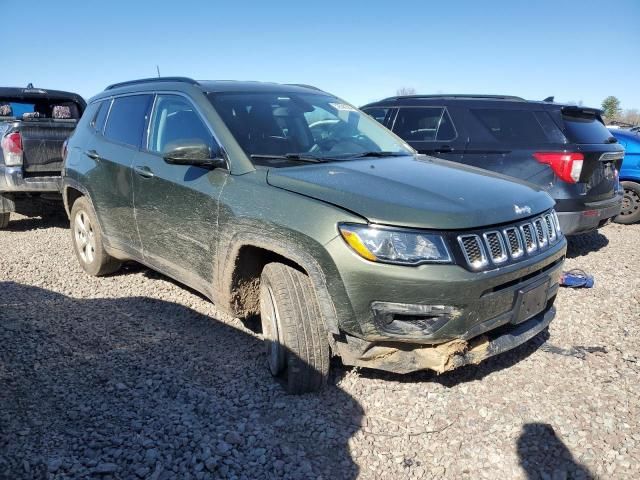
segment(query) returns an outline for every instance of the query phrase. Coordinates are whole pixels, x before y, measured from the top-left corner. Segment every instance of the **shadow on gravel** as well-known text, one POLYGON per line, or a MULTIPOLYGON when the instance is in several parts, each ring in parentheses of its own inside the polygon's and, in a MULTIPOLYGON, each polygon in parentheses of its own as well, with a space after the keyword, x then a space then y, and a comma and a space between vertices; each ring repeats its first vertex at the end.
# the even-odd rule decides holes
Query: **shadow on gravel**
POLYGON ((332 385, 317 395, 288 396, 267 371, 261 340, 249 334, 179 304, 143 297, 108 299, 75 299, 55 292, 11 282, 0 282, 0 478, 150 478, 156 480, 202 478, 355 478, 359 470, 349 454, 347 440, 360 429, 363 408, 342 390, 332 385))
POLYGON ((517 448, 520 464, 526 473, 528 479, 535 480, 551 478, 590 479, 594 478, 593 474, 584 466, 575 461, 570 451, 558 437, 551 425, 542 423, 529 423, 524 425, 517 443, 517 448))
POLYGON ((360 376, 367 378, 375 378, 405 383, 428 382, 436 382, 448 388, 452 388, 462 383, 480 380, 495 372, 512 367, 532 354, 542 346, 549 338, 548 330, 544 330, 528 342, 502 354, 489 358, 477 365, 469 365, 441 374, 428 370, 411 373, 404 375, 368 369, 360 369, 360 376))
POLYGON ((3 231, 16 232, 23 232, 42 229, 57 228, 69 228, 69 221, 65 215, 62 213, 40 217, 22 217, 16 218, 13 214, 11 217, 8 226, 3 229, 3 231))
POLYGON ((567 258, 574 258, 587 255, 592 252, 597 251, 605 247, 609 244, 608 238, 598 231, 567 237, 568 241, 567 250, 567 258))

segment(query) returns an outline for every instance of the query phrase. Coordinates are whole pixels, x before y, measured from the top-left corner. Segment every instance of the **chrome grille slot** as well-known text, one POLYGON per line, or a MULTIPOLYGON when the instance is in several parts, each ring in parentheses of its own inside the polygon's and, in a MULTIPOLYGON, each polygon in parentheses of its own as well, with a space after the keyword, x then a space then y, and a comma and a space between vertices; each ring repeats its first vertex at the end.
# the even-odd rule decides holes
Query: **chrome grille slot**
POLYGON ((509 227, 511 228, 506 228, 503 232, 506 239, 509 250, 511 257, 515 259, 520 257, 524 254, 524 250, 521 238, 517 228, 513 227, 509 227))
POLYGON ((557 239, 557 235, 552 215, 551 214, 548 214, 544 215, 544 220, 546 225, 548 238, 549 238, 550 243, 554 243, 557 239))
POLYGON ((536 218, 533 222, 536 234, 536 236, 540 249, 546 246, 548 242, 548 239, 546 231, 546 227, 543 222, 543 218, 536 218))
POLYGON ((498 264, 504 263, 508 258, 506 246, 500 232, 496 231, 491 231, 483 234, 484 239, 488 250, 489 255, 493 263, 498 264))
POLYGON ((458 237, 458 241, 466 260, 471 268, 476 269, 482 268, 488 264, 488 261, 484 246, 479 235, 463 235, 458 237))
POLYGON ((534 236, 534 230, 532 224, 526 223, 528 224, 523 224, 520 228, 523 236, 525 248, 527 253, 531 253, 537 250, 537 243, 534 236))

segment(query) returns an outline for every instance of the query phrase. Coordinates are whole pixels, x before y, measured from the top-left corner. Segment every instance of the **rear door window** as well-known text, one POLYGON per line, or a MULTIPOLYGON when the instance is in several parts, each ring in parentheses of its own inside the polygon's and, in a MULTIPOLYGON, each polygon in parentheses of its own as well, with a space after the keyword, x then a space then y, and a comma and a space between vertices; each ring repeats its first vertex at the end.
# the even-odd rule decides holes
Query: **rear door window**
POLYGON ((470 128, 471 132, 471 142, 483 142, 504 144, 525 147, 540 144, 549 144, 566 143, 567 141, 561 130, 556 125, 547 112, 543 111, 508 109, 471 109, 471 120, 475 123, 474 128, 470 128))
POLYGON ((575 112, 571 111, 563 111, 562 117, 566 136, 573 142, 584 144, 597 144, 608 143, 612 135, 595 113, 576 110, 575 112))
POLYGON ((412 107, 410 108, 400 108, 393 126, 393 131, 402 138, 407 141, 448 141, 453 140, 456 136, 456 131, 450 116, 446 108, 442 107, 412 107))
POLYGON ((107 138, 116 142, 140 148, 146 121, 146 117, 152 95, 133 95, 114 99, 108 117, 104 133, 107 138))
POLYGON ((91 127, 98 132, 102 133, 104 129, 105 123, 109 109, 111 105, 111 100, 101 101, 98 107, 98 109, 91 123, 91 127))

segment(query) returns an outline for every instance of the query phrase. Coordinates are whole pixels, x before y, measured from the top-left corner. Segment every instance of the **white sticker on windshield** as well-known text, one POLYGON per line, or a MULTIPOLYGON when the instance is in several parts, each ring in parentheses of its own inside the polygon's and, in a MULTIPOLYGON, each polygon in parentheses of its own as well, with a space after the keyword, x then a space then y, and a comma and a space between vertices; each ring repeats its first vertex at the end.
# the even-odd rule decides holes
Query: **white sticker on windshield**
POLYGON ((356 109, 351 106, 347 104, 339 103, 329 103, 332 107, 339 111, 356 111, 356 109))

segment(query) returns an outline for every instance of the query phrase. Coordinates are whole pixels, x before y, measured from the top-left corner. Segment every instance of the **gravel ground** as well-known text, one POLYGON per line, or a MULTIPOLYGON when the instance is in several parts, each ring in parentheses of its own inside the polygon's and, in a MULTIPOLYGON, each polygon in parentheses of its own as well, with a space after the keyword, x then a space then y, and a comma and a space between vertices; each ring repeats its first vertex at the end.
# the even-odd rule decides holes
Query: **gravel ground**
POLYGON ((319 395, 287 396, 266 372, 260 339, 236 319, 224 317, 203 297, 149 270, 134 265, 113 276, 96 280, 82 273, 72 253, 65 219, 31 219, 16 217, 0 237, 0 478, 247 478, 550 478, 640 478, 640 407, 639 365, 640 275, 640 226, 611 225, 571 243, 565 268, 581 268, 595 275, 597 285, 591 290, 560 290, 557 315, 549 330, 518 349, 481 364, 438 376, 427 371, 404 376, 334 366, 329 388, 319 395))

